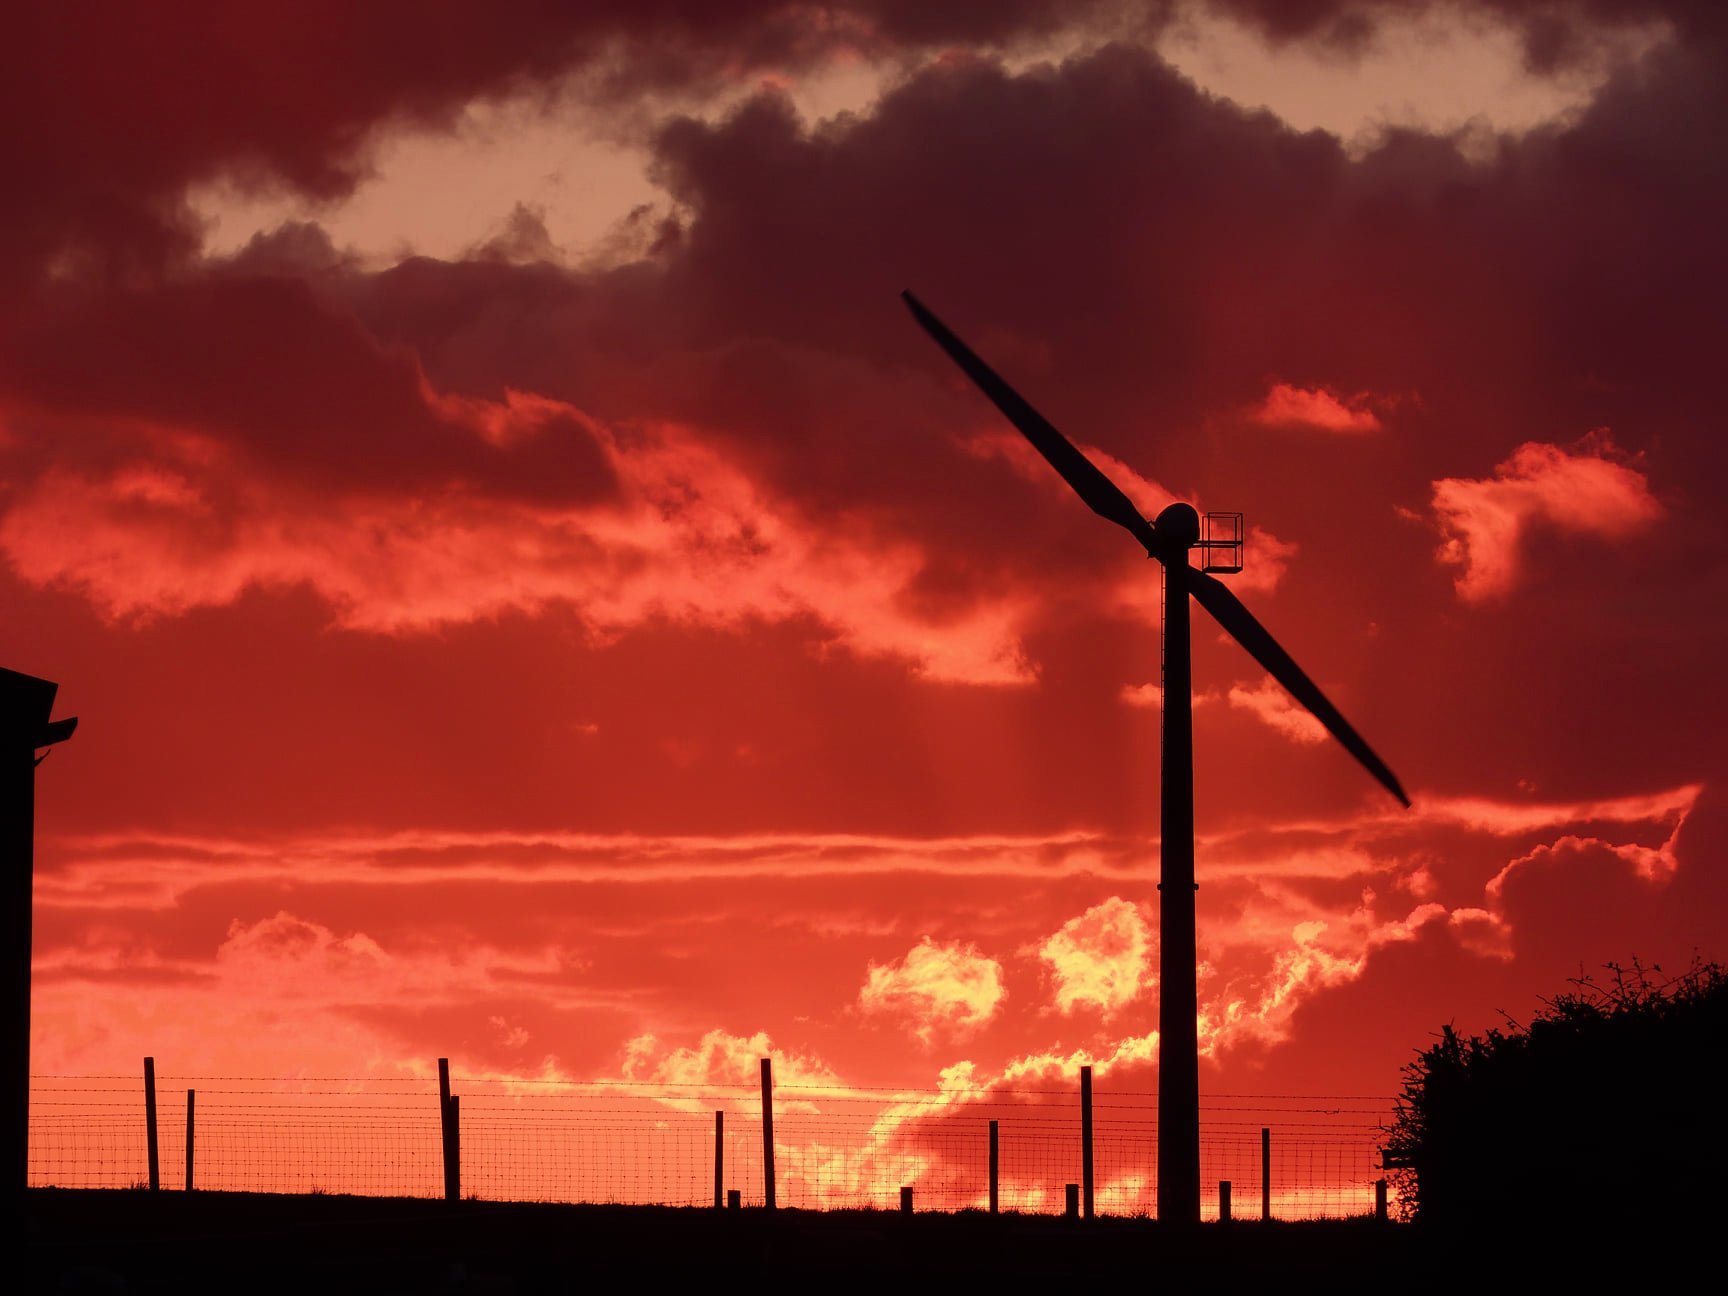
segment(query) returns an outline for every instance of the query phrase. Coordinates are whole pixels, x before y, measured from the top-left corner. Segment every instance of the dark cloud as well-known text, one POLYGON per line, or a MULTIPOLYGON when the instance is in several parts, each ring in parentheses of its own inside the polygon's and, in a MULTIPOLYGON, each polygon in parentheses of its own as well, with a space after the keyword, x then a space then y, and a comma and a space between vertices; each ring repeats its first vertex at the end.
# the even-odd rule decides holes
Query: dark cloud
POLYGON ((1564 73, 1602 55, 1616 40, 1640 28, 1667 26, 1687 41, 1706 40, 1719 46, 1727 29, 1720 6, 1708 0, 1560 0, 1554 4, 1524 0, 1207 0, 1208 8, 1256 29, 1274 42, 1316 41, 1345 54, 1360 54, 1370 46, 1380 26, 1389 19, 1459 16, 1467 20, 1487 18, 1505 24, 1521 37, 1527 69, 1538 74, 1564 73))
POLYGON ((1015 0, 1011 3, 929 6, 890 0, 836 0, 818 7, 771 0, 702 4, 679 0, 616 0, 570 5, 539 0, 343 5, 328 1, 236 7, 213 0, 140 8, 33 0, 8 10, 9 75, 0 91, 0 168, 14 197, 0 249, 0 270, 10 288, 35 276, 50 258, 113 278, 152 272, 196 247, 195 232, 179 200, 185 184, 221 174, 247 185, 286 186, 317 197, 341 196, 365 172, 368 133, 384 122, 441 125, 477 96, 500 96, 582 75, 589 93, 617 97, 658 89, 713 88, 744 73, 802 65, 840 50, 886 51, 905 45, 998 40, 1047 32, 1100 6, 1091 0, 1015 0))
MULTIPOLYGON (((299 276, 249 272, 247 261, 267 265, 278 257, 258 244, 234 266, 150 288, 90 295, 69 293, 41 307, 28 324, 0 331, 0 379, 15 406, 64 418, 206 437, 249 461, 255 471, 337 491, 408 491, 456 487, 556 502, 591 500, 611 492, 611 473, 588 429, 564 414, 525 431, 520 445, 495 445, 457 411, 440 408, 410 350, 383 346, 355 317, 299 276)), ((147 453, 154 447, 112 437, 116 453, 147 453)), ((308 236, 291 228, 277 237, 285 244, 304 244, 308 236)))

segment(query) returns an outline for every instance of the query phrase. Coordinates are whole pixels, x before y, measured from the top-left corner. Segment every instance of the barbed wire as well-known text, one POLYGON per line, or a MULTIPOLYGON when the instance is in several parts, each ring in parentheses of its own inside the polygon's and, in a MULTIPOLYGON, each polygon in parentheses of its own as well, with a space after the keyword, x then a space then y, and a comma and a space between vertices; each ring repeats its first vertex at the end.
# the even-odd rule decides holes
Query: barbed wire
MULTIPOLYGON (((723 1190, 737 1189, 746 1205, 762 1202, 764 1177, 759 1085, 688 1081, 573 1081, 495 1075, 451 1078, 460 1106, 461 1190, 490 1199, 712 1205, 717 1150, 723 1190)), ((811 1209, 898 1206, 900 1188, 912 1187, 920 1209, 983 1209, 988 1199, 988 1124, 999 1127, 999 1201, 1006 1210, 1059 1212, 1082 1173, 1079 1088, 974 1086, 927 1089, 795 1083, 774 1085, 774 1157, 778 1201, 811 1209)), ((170 1189, 185 1182, 186 1089, 196 1090, 195 1171, 198 1188, 431 1197, 444 1192, 438 1082, 434 1076, 186 1076, 162 1073, 157 1076, 159 1182, 170 1189)), ((1231 1180, 1241 1206, 1257 1207, 1263 1193, 1279 1217, 1362 1214, 1372 1210, 1379 1149, 1395 1100, 1374 1095, 1218 1094, 1201 1102, 1202 1180, 1231 1180), (1270 1164, 1262 1160, 1263 1129, 1272 1130, 1270 1164)), ((30 1183, 71 1187, 131 1187, 148 1179, 143 1085, 137 1076, 94 1074, 32 1077, 30 1183)), ((1101 1213, 1143 1215, 1156 1213, 1157 1091, 1100 1089, 1093 1107, 1096 1206, 1101 1213)))
MULTIPOLYGON (((468 1076, 452 1073, 451 1082, 605 1088, 628 1087, 662 1090, 689 1087, 757 1091, 759 1081, 686 1081, 607 1078, 584 1080, 561 1078, 505 1076, 468 1076)), ((976 1086, 941 1086, 933 1089, 847 1084, 816 1084, 775 1080, 774 1090, 816 1090, 844 1093, 916 1094, 930 1096, 944 1096, 962 1093, 996 1093, 1041 1094, 1074 1097, 1076 1088, 1028 1088, 1004 1085, 976 1086)), ((201 1082, 387 1084, 437 1084, 437 1075, 392 1076, 373 1074, 358 1076, 311 1076, 289 1075, 249 1076, 160 1072, 158 1083, 171 1079, 195 1079, 201 1082)), ((1203 1100, 1229 1099, 1391 1103, 1396 1100, 1386 1095, 1243 1093, 1219 1092, 1203 1096, 1203 1100)), ((137 1073, 31 1073, 31 1081, 75 1081, 104 1080, 137 1084, 137 1073)), ((1111 1095, 1156 1098, 1158 1090, 1110 1090, 1111 1095)))

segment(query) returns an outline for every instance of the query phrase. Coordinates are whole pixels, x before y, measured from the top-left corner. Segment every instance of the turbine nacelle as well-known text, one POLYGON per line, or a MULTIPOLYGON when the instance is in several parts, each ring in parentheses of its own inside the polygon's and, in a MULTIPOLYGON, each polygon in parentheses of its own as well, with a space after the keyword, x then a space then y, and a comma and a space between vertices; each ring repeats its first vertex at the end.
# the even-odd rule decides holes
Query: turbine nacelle
POLYGON ((1162 543, 1164 553, 1151 555, 1162 559, 1165 555, 1183 554, 1200 543, 1200 520, 1198 512, 1190 505, 1177 501, 1160 512, 1152 524, 1162 543))

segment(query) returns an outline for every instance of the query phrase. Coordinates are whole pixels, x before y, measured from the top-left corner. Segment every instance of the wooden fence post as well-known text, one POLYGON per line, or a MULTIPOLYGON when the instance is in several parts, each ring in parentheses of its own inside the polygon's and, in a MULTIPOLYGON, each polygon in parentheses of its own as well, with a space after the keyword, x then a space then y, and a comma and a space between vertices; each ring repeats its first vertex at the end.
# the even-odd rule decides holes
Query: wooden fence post
POLYGON ((1383 1223, 1389 1219, 1388 1205, 1388 1181, 1384 1178, 1378 1178, 1375 1183, 1375 1214, 1376 1220, 1383 1223))
POLYGON ((988 1165, 988 1189, 989 1213, 993 1216, 999 1213, 999 1122, 993 1119, 988 1122, 989 1129, 988 1148, 989 1152, 988 1165))
POLYGON ((448 1173, 447 1200, 460 1201, 460 1100, 458 1095, 452 1095, 448 1102, 449 1114, 450 1163, 448 1173))
POLYGON ((1219 1181, 1219 1218, 1221 1223, 1227 1223, 1231 1221, 1232 1215, 1232 1183, 1228 1180, 1219 1181))
POLYGON ((771 1058, 760 1059, 762 1116, 763 1164, 765 1207, 769 1212, 776 1209, 775 1163, 774 1152, 772 1095, 772 1079, 771 1058))
POLYGON ((194 1190, 194 1151, 195 1129, 195 1089, 188 1089, 186 1103, 186 1127, 185 1148, 186 1154, 185 1191, 190 1192, 194 1190))
POLYGON ((444 1194, 447 1201, 459 1201, 458 1137, 456 1131, 456 1110, 450 1090, 449 1063, 448 1058, 439 1058, 439 1101, 444 1194))
POLYGON ((157 1111, 154 1058, 147 1056, 144 1060, 144 1076, 147 1134, 148 1182, 151 1192, 158 1191, 160 1186, 157 1111))
POLYGON ((724 1205, 723 1180, 723 1156, 724 1112, 719 1108, 715 1112, 714 1149, 714 1209, 721 1210, 724 1205))
POLYGON ((1269 1127, 1262 1127, 1261 1134, 1261 1217, 1263 1221, 1270 1221, 1272 1217, 1271 1202, 1271 1166, 1270 1133, 1269 1127))
POLYGON ((905 1214, 912 1214, 914 1210, 914 1188, 910 1186, 901 1186, 900 1191, 900 1211, 905 1214))
POLYGON ((1079 1217, 1080 1184, 1068 1183, 1065 1187, 1065 1214, 1067 1218, 1075 1219, 1079 1217))
POLYGON ((1093 1102, 1092 1067, 1087 1065, 1080 1068, 1081 1093, 1082 1181, 1082 1211, 1084 1218, 1091 1220, 1094 1216, 1093 1102))
POLYGON ((727 1191, 727 1206, 729 1210, 737 1210, 741 1209, 741 1190, 737 1189, 732 1189, 727 1191))

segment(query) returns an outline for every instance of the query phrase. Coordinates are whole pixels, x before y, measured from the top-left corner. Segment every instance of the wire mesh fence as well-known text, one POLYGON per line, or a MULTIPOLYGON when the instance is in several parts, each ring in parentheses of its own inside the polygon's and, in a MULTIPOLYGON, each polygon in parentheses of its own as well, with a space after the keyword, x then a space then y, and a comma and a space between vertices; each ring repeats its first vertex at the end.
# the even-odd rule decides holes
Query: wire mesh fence
MULTIPOLYGON (((766 1185, 760 1088, 754 1084, 653 1084, 455 1076, 450 1085, 459 1099, 460 1192, 488 1200, 714 1206, 736 1189, 743 1205, 763 1205, 766 1185)), ((919 1210, 984 1210, 990 1202, 990 1123, 997 1128, 999 1204, 1004 1211, 1061 1213, 1069 1185, 1082 1182, 1081 1097, 1073 1087, 903 1090, 803 1085, 776 1086, 771 1107, 776 1204, 802 1209, 898 1208, 902 1187, 911 1187, 919 1210)), ((189 1169, 199 1189, 431 1197, 445 1193, 439 1088, 436 1077, 194 1077, 157 1074, 158 1182, 163 1189, 184 1188, 189 1169), (192 1166, 186 1156, 188 1090, 196 1092, 192 1166)), ((1200 1107, 1203 1216, 1218 1218, 1218 1181, 1231 1181, 1236 1218, 1258 1217, 1263 1203, 1281 1220, 1372 1213, 1380 1147, 1393 1102, 1373 1096, 1213 1095, 1200 1107)), ((138 1076, 33 1077, 29 1161, 32 1186, 127 1188, 150 1182, 144 1084, 138 1076)), ((1154 1216, 1157 1191, 1157 1095, 1098 1086, 1093 1105, 1094 1201, 1100 1215, 1154 1216)))

